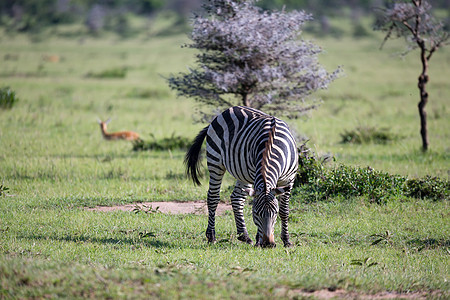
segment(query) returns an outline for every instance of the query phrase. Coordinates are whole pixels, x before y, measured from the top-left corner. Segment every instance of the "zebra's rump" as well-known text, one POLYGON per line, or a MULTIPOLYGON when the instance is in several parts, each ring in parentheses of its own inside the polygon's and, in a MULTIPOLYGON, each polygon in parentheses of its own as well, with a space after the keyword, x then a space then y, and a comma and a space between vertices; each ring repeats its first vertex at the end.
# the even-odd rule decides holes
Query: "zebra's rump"
POLYGON ((207 158, 209 171, 214 173, 214 169, 220 169, 224 168, 238 180, 251 184, 255 183, 258 176, 262 176, 269 181, 271 186, 276 186, 280 184, 289 184, 294 178, 297 168, 297 150, 295 141, 286 123, 281 120, 252 108, 237 106, 227 110, 213 120, 208 129, 206 138, 207 142, 207 158))

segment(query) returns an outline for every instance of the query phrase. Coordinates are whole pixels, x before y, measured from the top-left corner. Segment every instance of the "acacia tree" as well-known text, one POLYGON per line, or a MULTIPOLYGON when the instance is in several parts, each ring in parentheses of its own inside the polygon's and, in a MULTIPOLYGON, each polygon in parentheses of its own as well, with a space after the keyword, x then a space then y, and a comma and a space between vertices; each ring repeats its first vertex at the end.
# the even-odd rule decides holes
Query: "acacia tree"
POLYGON ((379 18, 376 28, 387 32, 382 45, 391 37, 405 37, 408 45, 407 52, 418 48, 420 52, 420 58, 422 66, 422 70, 418 78, 418 86, 420 93, 420 100, 418 104, 418 108, 420 117, 420 132, 422 140, 422 148, 424 152, 428 149, 427 116, 425 107, 428 102, 428 96, 426 86, 429 81, 428 68, 429 70, 429 62, 433 54, 441 47, 446 44, 450 34, 443 29, 443 23, 438 21, 433 18, 430 12, 431 6, 427 1, 415 0, 396 2, 392 7, 384 10, 383 15, 379 18))
POLYGON ((196 60, 197 66, 188 72, 172 76, 168 80, 169 86, 181 95, 191 97, 216 112, 234 105, 242 105, 264 110, 268 112, 289 117, 296 117, 303 113, 316 107, 316 102, 308 97, 312 92, 325 88, 338 75, 339 69, 329 74, 318 62, 317 56, 322 50, 311 42, 299 39, 302 25, 312 17, 308 14, 298 11, 287 12, 283 11, 263 11, 254 5, 255 0, 208 0, 204 6, 205 15, 196 15, 193 19, 193 30, 190 37, 192 42, 185 47, 198 49, 196 60))

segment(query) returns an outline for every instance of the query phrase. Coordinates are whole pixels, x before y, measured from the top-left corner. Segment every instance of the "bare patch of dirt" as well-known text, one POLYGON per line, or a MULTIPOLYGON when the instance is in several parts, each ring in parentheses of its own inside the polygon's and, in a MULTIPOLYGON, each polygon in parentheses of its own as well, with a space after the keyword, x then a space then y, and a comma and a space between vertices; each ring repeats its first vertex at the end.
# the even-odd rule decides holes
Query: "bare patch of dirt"
MULTIPOLYGON (((207 207, 206 202, 147 202, 143 203, 139 203, 123 205, 113 206, 99 206, 92 208, 86 209, 92 211, 97 211, 108 212, 120 210, 121 211, 134 211, 135 209, 157 211, 168 214, 207 214, 207 207)), ((228 211, 232 210, 231 204, 219 203, 216 211, 216 215, 221 215, 228 211)))
MULTIPOLYGON (((414 300, 425 299, 431 295, 424 292, 403 293, 391 292, 381 292, 374 294, 363 294, 356 292, 351 292, 341 289, 332 290, 326 289, 322 289, 320 290, 311 291, 299 290, 290 290, 289 292, 294 295, 303 297, 307 298, 320 299, 365 299, 369 300, 378 299, 403 299, 407 300, 414 299, 414 300)), ((435 297, 440 293, 437 291, 433 293, 435 297)))

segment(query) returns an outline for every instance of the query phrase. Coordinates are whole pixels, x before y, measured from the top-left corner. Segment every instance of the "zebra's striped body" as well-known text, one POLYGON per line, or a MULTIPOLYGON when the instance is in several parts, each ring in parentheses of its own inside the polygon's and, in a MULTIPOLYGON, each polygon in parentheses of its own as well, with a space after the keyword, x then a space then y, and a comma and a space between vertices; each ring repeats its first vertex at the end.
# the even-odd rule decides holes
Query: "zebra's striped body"
POLYGON ((198 180, 199 154, 203 141, 206 137, 206 152, 208 168, 210 176, 207 201, 209 216, 206 234, 209 242, 215 242, 215 212, 220 199, 219 194, 223 176, 226 170, 238 180, 230 198, 231 200, 239 239, 248 243, 252 243, 247 231, 243 215, 243 207, 247 194, 255 196, 253 207, 253 219, 258 229, 256 237, 256 245, 267 246, 275 246, 273 234, 276 218, 279 210, 282 226, 281 237, 286 247, 290 245, 287 224, 289 210, 288 206, 290 193, 297 170, 297 147, 287 125, 282 121, 252 108, 237 106, 225 111, 214 119, 210 125, 206 127, 200 132, 186 155, 187 172, 197 184, 201 184, 198 180), (280 194, 279 203, 274 196, 280 194))

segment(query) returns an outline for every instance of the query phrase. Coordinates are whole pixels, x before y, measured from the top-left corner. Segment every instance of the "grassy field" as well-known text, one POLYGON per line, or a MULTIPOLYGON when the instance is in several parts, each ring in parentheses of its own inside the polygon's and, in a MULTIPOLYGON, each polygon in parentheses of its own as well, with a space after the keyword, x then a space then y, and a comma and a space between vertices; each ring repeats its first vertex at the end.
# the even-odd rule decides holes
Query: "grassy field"
MULTIPOLYGON (((362 198, 338 199, 331 201, 308 204, 297 198, 292 199, 290 227, 295 248, 262 250, 237 242, 232 213, 217 218, 218 244, 210 246, 205 240, 206 216, 87 211, 85 207, 149 201, 188 201, 205 199, 207 186, 195 187, 183 175, 183 151, 131 152, 131 143, 103 141, 96 119, 111 117, 110 130, 132 130, 140 133, 143 139, 162 138, 174 134, 192 139, 204 125, 191 122, 196 103, 191 100, 178 98, 168 88, 164 78, 173 73, 184 71, 192 64, 194 52, 179 46, 187 41, 185 35, 142 35, 125 41, 113 36, 62 38, 56 33, 35 43, 23 35, 9 36, 3 31, 0 35, 0 86, 11 86, 21 100, 10 110, 0 110, 0 183, 10 189, 0 199, 0 298, 150 298, 299 298, 313 296, 313 290, 342 291, 348 297, 385 296, 449 298, 449 201, 436 202, 414 199, 389 199, 385 205, 370 204, 362 198), (98 78, 104 71, 120 71, 126 75, 122 78, 98 78)), ((388 43, 383 51, 378 50, 382 37, 377 36, 370 39, 319 39, 315 42, 326 50, 319 58, 330 71, 342 64, 345 74, 319 95, 325 102, 308 118, 291 121, 291 125, 298 134, 310 139, 308 144, 320 154, 332 153, 338 163, 365 166, 412 178, 430 175, 448 179, 450 127, 447 105, 450 94, 450 50, 445 48, 435 54, 430 64, 429 117, 430 152, 420 152, 417 77, 421 69, 416 52, 402 59, 391 56, 403 49, 401 42, 388 43), (359 126, 385 128, 402 138, 386 145, 368 144, 342 144, 340 134, 359 126)), ((251 220, 251 207, 246 205, 245 214, 251 236, 256 232, 251 220)), ((224 184, 225 190, 234 182, 228 176, 224 184)))

